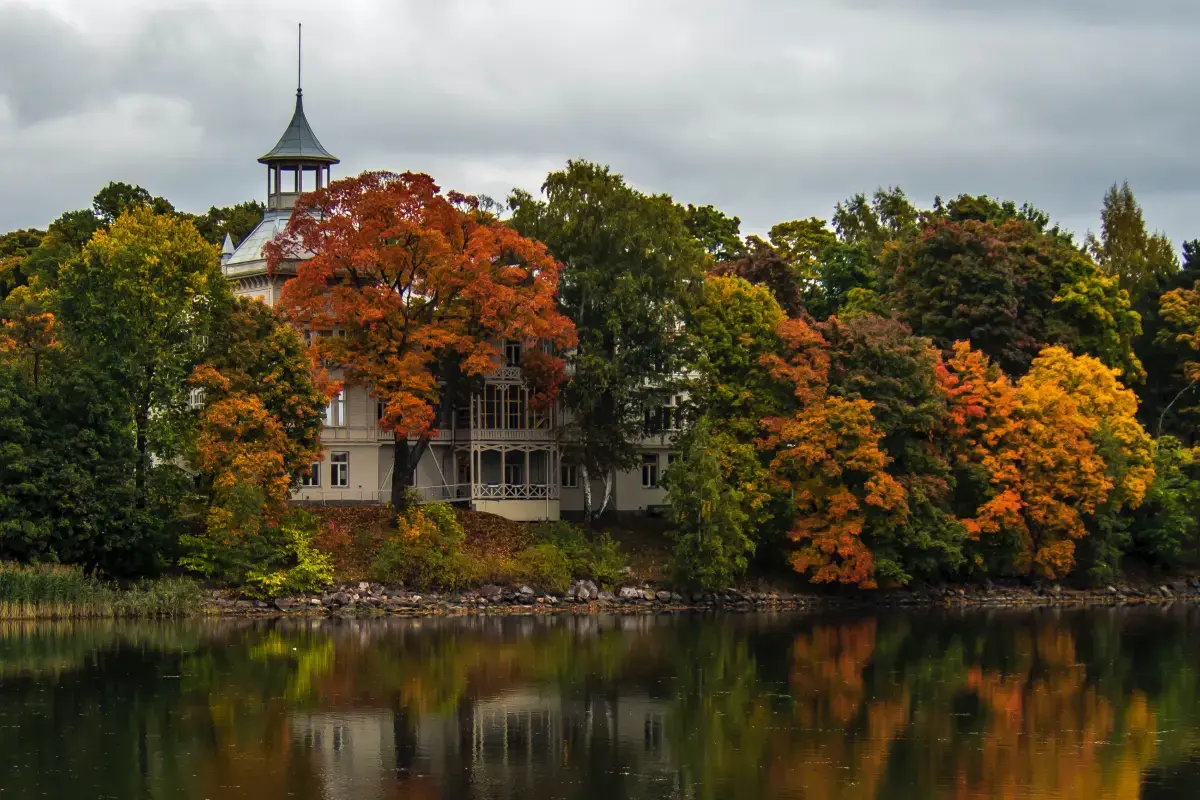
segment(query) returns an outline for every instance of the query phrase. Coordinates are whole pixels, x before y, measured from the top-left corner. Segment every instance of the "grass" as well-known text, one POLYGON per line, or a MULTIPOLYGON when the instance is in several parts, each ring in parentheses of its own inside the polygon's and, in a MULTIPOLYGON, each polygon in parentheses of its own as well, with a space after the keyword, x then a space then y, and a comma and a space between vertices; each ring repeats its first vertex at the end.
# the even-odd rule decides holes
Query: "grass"
POLYGON ((142 618, 191 615, 202 612, 202 598, 200 586, 193 580, 181 578, 166 578, 142 582, 123 588, 88 575, 79 567, 56 565, 22 565, 0 561, 0 619, 142 618))

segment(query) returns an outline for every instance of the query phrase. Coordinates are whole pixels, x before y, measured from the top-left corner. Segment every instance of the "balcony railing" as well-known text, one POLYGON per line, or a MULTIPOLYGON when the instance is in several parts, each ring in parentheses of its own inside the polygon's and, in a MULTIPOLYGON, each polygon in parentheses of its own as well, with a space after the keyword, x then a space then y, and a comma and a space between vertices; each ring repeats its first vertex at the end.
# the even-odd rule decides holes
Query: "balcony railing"
POLYGON ((558 490, 557 485, 541 484, 480 484, 472 485, 472 499, 479 500, 525 500, 558 499, 558 490))

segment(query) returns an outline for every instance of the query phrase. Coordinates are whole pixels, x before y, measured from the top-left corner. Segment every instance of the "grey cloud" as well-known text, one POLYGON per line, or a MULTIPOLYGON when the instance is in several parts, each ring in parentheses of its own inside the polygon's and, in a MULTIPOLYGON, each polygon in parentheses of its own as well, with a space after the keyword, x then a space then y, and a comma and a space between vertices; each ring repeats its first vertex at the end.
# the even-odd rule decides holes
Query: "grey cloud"
MULTIPOLYGON (((835 201, 879 185, 899 184, 920 202, 969 190, 1034 202, 1080 231, 1095 219, 1104 188, 1126 177, 1176 240, 1200 235, 1190 223, 1200 209, 1200 157, 1192 143, 1200 114, 1190 100, 1200 60, 1200 11, 1176 2, 951 3, 947 0, 756 2, 557 3, 515 0, 345 4, 336 14, 319 4, 196 2, 163 8, 147 1, 115 49, 89 36, 87 27, 0 1, 0 181, 30 181, 31 169, 5 145, 33 153, 30 130, 138 95, 176 110, 159 116, 164 135, 201 137, 196 153, 121 148, 121 129, 88 131, 112 139, 104 157, 67 151, 64 184, 38 188, 30 202, 0 201, 0 229, 45 222, 65 208, 82 205, 103 180, 137 178, 149 188, 193 209, 261 195, 262 174, 254 159, 274 142, 290 115, 295 17, 305 19, 305 107, 321 141, 343 159, 342 174, 369 168, 428 169, 446 186, 503 196, 514 182, 535 190, 547 170, 574 156, 604 161, 646 189, 669 192, 683 202, 715 203, 757 231, 788 217, 829 214, 835 201), (16 120, 4 123, 5 99, 16 120)), ((86 0, 58 0, 82 10, 86 0)))

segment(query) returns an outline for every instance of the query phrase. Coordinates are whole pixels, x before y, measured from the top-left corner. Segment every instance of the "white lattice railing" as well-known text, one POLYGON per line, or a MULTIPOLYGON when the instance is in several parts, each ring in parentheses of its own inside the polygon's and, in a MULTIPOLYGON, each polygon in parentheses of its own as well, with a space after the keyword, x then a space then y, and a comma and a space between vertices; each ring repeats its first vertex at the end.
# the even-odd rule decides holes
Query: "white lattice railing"
POLYGON ((557 499, 557 487, 545 484, 515 485, 501 484, 474 484, 472 494, 473 499, 484 500, 524 500, 557 499))
POLYGON ((502 367, 487 375, 486 379, 490 381, 501 382, 521 382, 524 378, 523 373, 520 367, 502 367))

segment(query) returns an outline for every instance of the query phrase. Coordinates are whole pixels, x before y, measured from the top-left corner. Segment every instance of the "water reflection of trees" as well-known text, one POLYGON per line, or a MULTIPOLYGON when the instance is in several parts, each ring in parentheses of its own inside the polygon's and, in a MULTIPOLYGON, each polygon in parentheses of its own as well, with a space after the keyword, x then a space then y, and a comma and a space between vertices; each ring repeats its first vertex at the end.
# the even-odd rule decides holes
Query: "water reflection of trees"
POLYGON ((932 615, 418 620, 351 622, 34 626, 0 625, 0 771, 17 796, 51 794, 84 780, 114 796, 247 797, 619 797, 972 798, 1136 798, 1171 785, 1196 785, 1189 763, 1200 750, 1200 708, 1196 611, 932 615))

